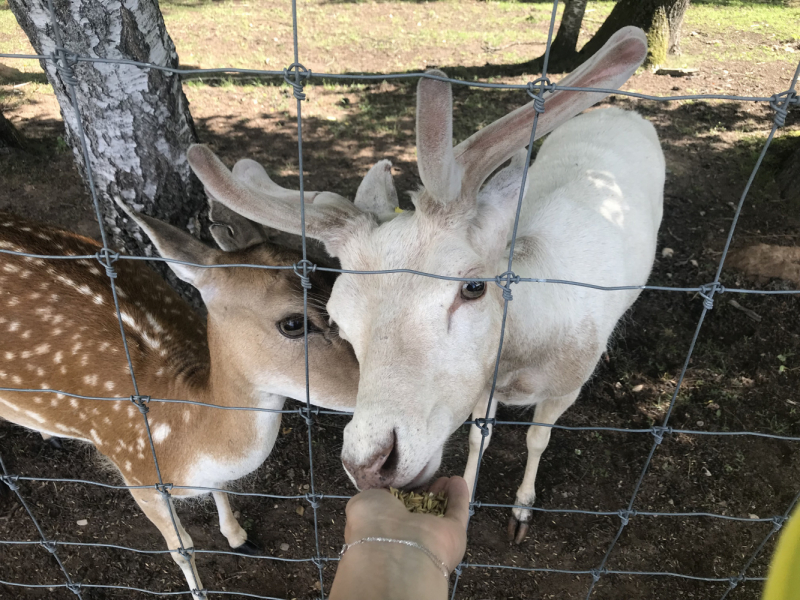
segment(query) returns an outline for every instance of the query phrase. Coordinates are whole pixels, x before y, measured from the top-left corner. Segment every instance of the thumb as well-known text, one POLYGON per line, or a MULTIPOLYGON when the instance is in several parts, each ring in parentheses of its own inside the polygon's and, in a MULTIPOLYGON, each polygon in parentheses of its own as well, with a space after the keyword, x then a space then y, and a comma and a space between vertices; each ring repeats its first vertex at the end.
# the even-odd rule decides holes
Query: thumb
POLYGON ((466 481, 461 477, 455 476, 450 478, 444 490, 447 496, 447 507, 444 517, 460 523, 464 529, 466 529, 469 516, 469 510, 470 496, 468 487, 466 481))

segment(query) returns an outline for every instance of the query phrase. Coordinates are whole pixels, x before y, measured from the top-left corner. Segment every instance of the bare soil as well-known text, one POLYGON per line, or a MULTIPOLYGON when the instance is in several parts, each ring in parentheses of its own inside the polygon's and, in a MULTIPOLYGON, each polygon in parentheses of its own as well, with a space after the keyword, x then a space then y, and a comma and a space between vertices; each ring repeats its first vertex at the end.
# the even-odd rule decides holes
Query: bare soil
MULTIPOLYGON (((639 110, 656 124, 668 161, 664 217, 651 284, 693 286, 712 281, 737 202, 772 123, 770 111, 762 104, 723 102, 652 103, 619 99, 612 103, 639 110)), ((703 431, 753 431, 800 437, 800 323, 797 297, 725 294, 719 295, 703 326, 670 422, 672 427, 703 431), (728 302, 733 299, 762 318, 758 322, 728 302)), ((638 511, 708 512, 741 517, 783 515, 800 489, 800 443, 755 437, 668 435, 657 449, 634 506, 638 511)), ((691 294, 645 292, 621 324, 607 355, 575 406, 560 420, 562 425, 648 428, 663 418, 702 309, 702 299, 691 294)), ((309 85, 303 135, 306 189, 331 189, 352 197, 360 179, 375 160, 392 158, 399 190, 413 190, 419 182, 414 159, 413 85, 383 83, 361 88, 309 85)), ((22 91, 26 97, 6 102, 2 110, 33 143, 31 151, 0 155, 0 208, 97 237, 90 201, 68 151, 57 141, 64 129, 52 95, 22 91)), ((282 185, 297 187, 296 119, 288 88, 268 84, 185 86, 201 138, 229 162, 245 155, 263 162, 282 185)), ((635 516, 624 529, 606 567, 613 570, 675 572, 694 577, 734 577, 769 532, 771 523, 726 521, 721 519, 635 516)), ((654 439, 650 434, 554 431, 539 471, 537 507, 616 511, 627 505, 654 439)), ((620 526, 620 518, 536 512, 527 540, 517 547, 506 540, 508 510, 479 507, 473 517, 466 560, 474 564, 589 570, 597 567, 620 526)), ((163 551, 163 540, 126 492, 73 483, 22 482, 20 488, 48 537, 59 540, 116 544, 163 551)), ((772 148, 746 202, 732 247, 764 243, 792 246, 799 243, 800 207, 780 199, 774 176, 797 140, 798 118, 795 110, 772 148)), ((317 598, 315 565, 221 555, 199 555, 198 566, 206 588, 288 598, 317 598)), ((185 580, 169 556, 61 546, 58 553, 75 581, 175 592, 185 590, 185 580)), ((101 468, 92 447, 67 441, 62 452, 44 444, 36 433, 0 422, 0 453, 13 473, 32 477, 81 478, 116 484, 117 478, 101 468)), ((313 512, 305 502, 236 497, 232 501, 245 527, 270 557, 309 558, 315 554, 313 512)), ((719 92, 768 96, 787 87, 792 68, 783 63, 728 64, 724 72, 715 64, 701 65, 698 77, 673 78, 644 73, 632 79, 627 89, 656 94, 719 92)), ((584 598, 591 582, 590 575, 546 574, 476 567, 463 569, 457 599, 584 598)), ((287 416, 272 455, 257 472, 238 485, 241 491, 291 495, 309 491, 307 432, 301 418, 287 416)), ((525 466, 525 427, 499 427, 484 459, 477 496, 482 503, 512 503, 525 466)), ((729 586, 670 577, 605 575, 598 582, 593 598, 716 598, 729 586)), ((318 493, 348 495, 354 493, 337 459, 346 418, 325 416, 312 427, 314 474, 318 493)), ((461 138, 527 100, 524 94, 455 89, 456 137, 461 138)), ((42 546, 1 546, 0 580, 60 584, 63 577, 42 546)), ((178 505, 182 521, 200 549, 227 551, 211 500, 178 505)), ((341 543, 345 500, 325 500, 317 513, 322 554, 334 557, 341 543)), ((35 540, 39 538, 15 497, 0 496, 0 540, 35 540)), ((467 427, 460 428, 446 449, 441 473, 461 473, 467 460, 467 427)), ((74 598, 64 589, 0 587, 0 598, 74 598)), ((724 286, 790 290, 787 282, 752 283, 728 269, 721 278, 724 286)), ((758 599, 761 584, 745 581, 730 593, 732 600, 758 599)), ((385 71, 384 54, 358 54, 360 70, 385 71)), ((84 597, 145 599, 151 595, 92 589, 84 597)), ((764 577, 774 537, 746 575, 764 577)), ((500 409, 499 419, 527 420, 532 412, 500 409)), ((335 570, 325 567, 327 589, 335 570)))

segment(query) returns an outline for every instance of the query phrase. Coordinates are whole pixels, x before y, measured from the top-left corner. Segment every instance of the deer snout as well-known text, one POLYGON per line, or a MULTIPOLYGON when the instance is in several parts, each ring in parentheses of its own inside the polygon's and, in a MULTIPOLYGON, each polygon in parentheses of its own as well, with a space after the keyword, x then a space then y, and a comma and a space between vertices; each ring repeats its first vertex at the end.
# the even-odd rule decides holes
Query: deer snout
POLYGON ((396 431, 393 430, 391 436, 385 444, 368 458, 362 461, 342 459, 344 467, 354 481, 357 488, 362 491, 367 489, 389 487, 396 478, 398 462, 397 439, 396 431))

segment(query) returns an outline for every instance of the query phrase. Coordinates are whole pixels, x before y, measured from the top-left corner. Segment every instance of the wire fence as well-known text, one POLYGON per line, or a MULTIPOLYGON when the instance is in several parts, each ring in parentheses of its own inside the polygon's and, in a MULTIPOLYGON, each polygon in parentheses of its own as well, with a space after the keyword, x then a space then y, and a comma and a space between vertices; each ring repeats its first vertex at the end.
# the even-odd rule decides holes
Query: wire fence
POLYGON ((304 86, 313 78, 377 81, 426 77, 468 87, 525 91, 537 103, 518 201, 506 272, 493 277, 469 279, 497 284, 504 291, 502 328, 486 417, 465 422, 480 429, 482 437, 473 491, 477 489, 486 438, 493 426, 539 426, 570 431, 612 432, 652 436, 652 443, 626 507, 613 511, 535 507, 482 502, 473 495, 470 505, 470 517, 480 508, 521 508, 543 513, 619 517, 619 529, 597 565, 590 569, 565 569, 462 562, 455 570, 450 599, 456 598, 464 568, 498 569, 537 573, 557 573, 587 577, 586 599, 590 598, 599 580, 608 575, 661 577, 722 584, 721 600, 742 582, 765 580, 748 575, 748 570, 800 500, 800 490, 782 513, 762 518, 739 517, 709 512, 655 512, 635 509, 636 501, 654 455, 664 438, 677 435, 698 436, 749 436, 800 443, 800 437, 750 431, 708 431, 671 428, 670 420, 704 321, 718 294, 799 295, 800 290, 768 290, 722 287, 720 277, 745 200, 777 130, 784 126, 788 111, 800 104, 796 88, 800 71, 799 63, 788 89, 767 97, 702 94, 674 96, 655 96, 632 92, 554 85, 546 76, 559 0, 553 2, 541 77, 525 85, 468 81, 434 76, 426 73, 350 74, 312 73, 299 62, 297 0, 292 0, 294 63, 282 71, 226 68, 200 69, 178 69, 129 60, 77 56, 65 47, 52 0, 46 0, 57 49, 50 55, 0 54, 2 58, 47 60, 55 63, 77 116, 77 130, 93 204, 101 234, 102 250, 95 255, 43 255, 0 249, 0 253, 49 260, 98 260, 108 275, 122 341, 134 391, 129 398, 78 395, 61 389, 31 389, 0 387, 0 391, 57 394, 72 398, 102 402, 133 403, 141 412, 159 483, 139 486, 115 485, 84 479, 29 477, 11 473, 0 455, 0 480, 12 490, 38 532, 39 540, 0 540, 0 546, 42 546, 52 555, 65 581, 61 584, 0 581, 0 585, 27 588, 64 588, 83 599, 83 590, 102 589, 127 591, 159 596, 225 595, 274 600, 270 597, 246 592, 203 589, 196 580, 191 590, 172 592, 143 589, 120 585, 82 583, 71 576, 59 554, 59 548, 83 547, 113 549, 148 555, 177 554, 187 558, 195 554, 233 555, 257 561, 313 564, 318 571, 320 599, 325 597, 324 565, 338 561, 338 556, 325 556, 320 545, 318 508, 324 499, 347 500, 350 496, 319 493, 314 474, 312 429, 319 416, 347 414, 311 406, 308 381, 308 277, 313 270, 361 275, 404 273, 455 281, 462 279, 408 269, 359 271, 319 267, 307 260, 306 245, 303 164, 302 102, 305 98, 304 86), (713 281, 690 287, 650 286, 599 286, 584 282, 516 276, 512 270, 518 223, 539 115, 545 110, 544 92, 553 91, 600 91, 655 102, 686 100, 724 100, 767 104, 774 112, 773 125, 740 196, 713 281), (296 100, 299 186, 301 202, 302 260, 292 267, 244 264, 204 265, 169 259, 118 254, 110 247, 94 183, 91 161, 77 99, 77 78, 73 67, 80 62, 125 64, 182 75, 233 74, 282 77, 292 88, 296 100), (491 417, 509 305, 513 300, 512 285, 550 284, 580 286, 603 291, 642 290, 657 292, 693 292, 703 297, 703 307, 664 418, 658 426, 638 428, 568 426, 530 421, 503 421, 491 417), (221 406, 183 399, 149 397, 138 386, 117 295, 115 262, 122 260, 149 261, 188 265, 199 268, 245 268, 286 270, 293 269, 303 284, 306 405, 296 409, 275 409, 221 406), (309 493, 284 495, 176 485, 162 479, 148 415, 150 403, 180 403, 215 410, 237 410, 300 415, 308 427, 309 493), (95 486, 117 490, 153 489, 160 494, 168 509, 180 547, 169 550, 144 550, 116 544, 58 541, 44 531, 20 489, 20 482, 48 482, 95 486), (184 548, 171 500, 171 490, 214 492, 267 499, 302 500, 313 510, 315 553, 309 557, 248 556, 234 552, 184 548), (664 571, 626 571, 607 568, 608 560, 631 519, 650 518, 706 518, 752 523, 772 523, 772 527, 733 577, 703 577, 664 571))

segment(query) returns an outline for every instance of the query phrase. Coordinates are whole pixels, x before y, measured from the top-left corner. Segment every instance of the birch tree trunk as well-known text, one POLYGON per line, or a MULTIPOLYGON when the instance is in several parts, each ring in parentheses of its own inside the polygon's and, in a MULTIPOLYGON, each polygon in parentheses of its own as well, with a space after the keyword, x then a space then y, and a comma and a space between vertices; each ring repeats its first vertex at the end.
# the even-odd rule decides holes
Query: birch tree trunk
POLYGON ((566 0, 563 15, 556 36, 551 45, 551 58, 557 62, 562 62, 567 59, 571 59, 577 52, 577 44, 586 7, 588 0, 566 0))
POLYGON ((0 153, 7 152, 11 149, 20 149, 24 147, 24 139, 22 135, 7 118, 3 114, 0 110, 0 153))
MULTIPOLYGON (((131 232, 122 230, 113 198, 118 197, 135 208, 180 227, 195 230, 199 228, 198 216, 205 204, 202 187, 192 174, 185 157, 186 148, 198 139, 179 77, 161 71, 118 64, 79 62, 73 66, 77 81, 77 113, 72 105, 69 88, 53 62, 42 60, 41 64, 57 96, 65 126, 66 140, 71 147, 83 179, 88 180, 77 127, 78 117, 82 119, 95 184, 107 230, 118 249, 138 254, 156 255, 151 244, 131 225, 131 232)), ((173 43, 166 30, 157 0, 53 0, 64 47, 70 52, 83 56, 111 59, 126 59, 177 68, 178 57, 173 43)), ((54 31, 46 0, 8 0, 11 9, 38 54, 51 55, 56 49, 54 31)))

